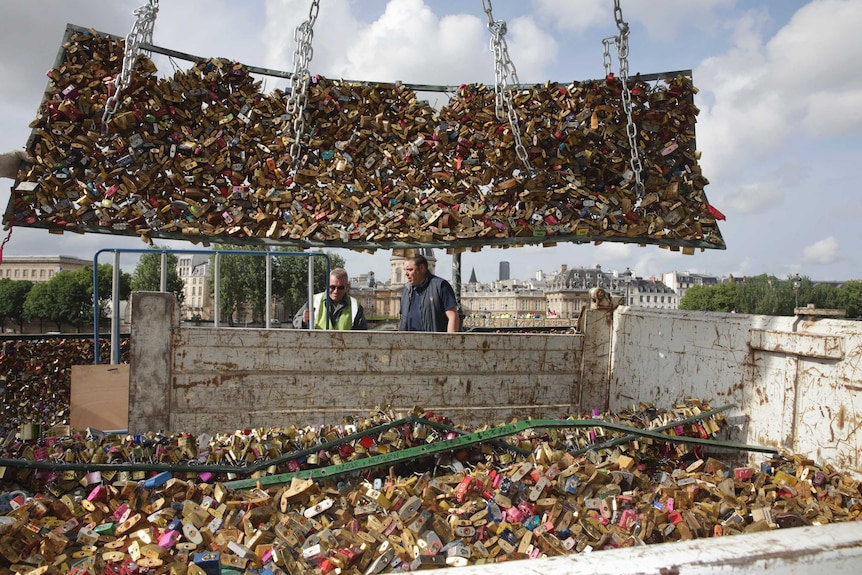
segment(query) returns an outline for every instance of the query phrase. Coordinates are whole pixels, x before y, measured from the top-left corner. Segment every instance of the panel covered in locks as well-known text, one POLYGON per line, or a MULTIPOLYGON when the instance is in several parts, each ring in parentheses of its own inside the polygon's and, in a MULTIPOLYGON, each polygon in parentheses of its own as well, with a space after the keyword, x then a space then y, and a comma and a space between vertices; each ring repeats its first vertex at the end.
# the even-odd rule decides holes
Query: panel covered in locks
POLYGON ((123 40, 69 26, 60 64, 48 73, 50 81, 26 147, 36 163, 20 170, 4 220, 6 226, 44 227, 52 230, 137 235, 149 243, 155 238, 368 249, 417 246, 460 247, 606 241, 661 245, 673 249, 726 248, 716 221, 724 216, 708 203, 694 139, 696 89, 685 74, 650 83, 637 76, 629 83, 643 192, 636 188, 619 79, 522 86, 512 95, 527 163, 519 156, 510 122, 496 118, 494 89, 478 84, 461 85, 449 103, 437 111, 405 85, 332 80, 319 76, 311 77, 301 123, 287 110, 285 94, 278 89, 266 94, 245 65, 223 59, 204 60, 161 79, 152 61, 141 55, 116 111, 103 126, 104 109, 123 61, 123 40))

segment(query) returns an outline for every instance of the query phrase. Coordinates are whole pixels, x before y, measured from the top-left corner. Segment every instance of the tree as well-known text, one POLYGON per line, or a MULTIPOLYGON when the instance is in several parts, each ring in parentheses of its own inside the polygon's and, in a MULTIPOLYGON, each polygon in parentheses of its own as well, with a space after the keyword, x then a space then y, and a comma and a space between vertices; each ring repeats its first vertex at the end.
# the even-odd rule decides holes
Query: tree
POLYGON ((48 321, 57 324, 57 331, 61 331, 61 322, 57 321, 56 312, 52 287, 50 282, 36 283, 29 292, 25 300, 23 312, 26 319, 31 320, 38 320, 40 324, 40 331, 44 331, 43 327, 43 322, 48 321))
POLYGON ((792 285, 773 276, 762 274, 757 276, 746 277, 740 287, 738 311, 742 313, 768 315, 793 315, 793 298, 792 285))
POLYGON ((41 325, 41 321, 49 321, 56 325, 58 332, 62 329, 62 324, 70 324, 80 331, 84 323, 93 320, 92 283, 92 270, 89 266, 76 271, 62 271, 58 273, 48 282, 37 284, 30 291, 24 306, 24 315, 29 319, 38 319, 41 325))
POLYGON ((739 284, 732 282, 714 285, 711 289, 712 295, 712 303, 714 311, 725 312, 732 312, 737 311, 740 289, 739 284))
MULTIPOLYGON (((220 317, 226 318, 229 324, 233 325, 236 314, 247 308, 251 314, 251 321, 261 321, 265 315, 266 295, 266 259, 264 255, 239 255, 223 254, 220 258, 220 284, 219 288, 220 306, 220 317)), ((272 287, 273 301, 282 301, 286 310, 296 310, 307 300, 307 258, 295 256, 276 256, 272 257, 272 287)), ((314 258, 314 281, 315 289, 321 289, 328 278, 324 278, 326 267, 324 258, 314 258)), ((328 253, 332 268, 344 266, 344 259, 336 254, 328 253)), ((246 247, 238 246, 224 245, 215 247, 215 251, 247 251, 246 247)), ((288 250, 273 250, 273 254, 288 250)))
POLYGON ((709 286, 695 285, 686 290, 685 294, 679 303, 679 309, 686 310, 709 311, 713 311, 713 291, 709 286))
POLYGON ((0 331, 5 332, 7 322, 16 322, 19 328, 19 332, 23 332, 24 314, 24 305, 28 294, 33 286, 32 282, 25 280, 13 280, 6 278, 0 279, 0 331))
POLYGON ((862 316, 862 281, 848 281, 836 290, 836 294, 837 308, 845 309, 847 313, 847 317, 857 318, 862 316))
MULTIPOLYGON (((161 291, 161 272, 162 250, 167 249, 156 246, 152 251, 142 254, 131 277, 130 284, 131 291, 161 291)), ((184 300, 184 283, 177 273, 178 258, 173 253, 167 253, 167 292, 175 294, 179 303, 184 300)))
MULTIPOLYGON (((278 289, 280 295, 283 299, 285 309, 292 312, 297 310, 308 301, 308 259, 303 257, 281 257, 277 272, 275 276, 277 280, 274 285, 274 289, 278 289)), ((326 260, 321 257, 314 257, 313 288, 317 292, 329 284, 326 276, 326 260)), ((345 267, 345 262, 342 256, 329 252, 325 252, 330 260, 330 269, 345 267)))
POLYGON ((76 271, 64 271, 57 274, 47 283, 53 284, 55 304, 58 308, 59 323, 67 323, 73 325, 80 332, 84 323, 90 323, 93 319, 92 269, 88 266, 76 271))
MULTIPOLYGON (((266 262, 264 256, 246 255, 221 255, 220 260, 220 296, 222 316, 227 318, 230 325, 233 325, 235 311, 239 312, 246 306, 250 308, 253 321, 263 316, 265 309, 266 287, 266 262)), ((215 249, 242 250, 245 248, 237 246, 227 246, 215 249)))
MULTIPOLYGON (((99 307, 100 319, 107 316, 107 304, 112 301, 113 293, 113 265, 105 263, 98 266, 98 283, 99 307)), ((128 300, 131 292, 131 286, 132 276, 127 272, 120 270, 119 277, 120 286, 119 295, 120 300, 128 300)), ((90 267, 85 268, 90 275, 89 282, 91 286, 90 294, 92 299, 92 272, 90 267)))

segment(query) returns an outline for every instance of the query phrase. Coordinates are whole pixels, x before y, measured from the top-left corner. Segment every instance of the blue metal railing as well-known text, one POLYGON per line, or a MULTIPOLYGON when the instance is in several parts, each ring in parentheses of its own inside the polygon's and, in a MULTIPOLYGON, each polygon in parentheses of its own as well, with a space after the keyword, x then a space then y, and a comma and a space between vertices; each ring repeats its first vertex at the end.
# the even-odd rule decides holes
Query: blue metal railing
MULTIPOLYGON (((221 250, 149 248, 140 249, 124 248, 106 248, 96 252, 93 259, 93 301, 94 321, 93 341, 95 350, 99 349, 99 323, 100 317, 98 275, 99 256, 106 252, 114 253, 112 284, 111 328, 111 357, 114 364, 120 364, 120 323, 119 313, 120 299, 119 295, 120 281, 120 255, 124 253, 144 254, 149 253, 160 253, 162 257, 160 269, 160 291, 167 291, 167 257, 168 253, 193 254, 203 254, 215 257, 214 274, 214 327, 219 327, 220 304, 219 290, 220 286, 220 257, 227 255, 266 256, 266 290, 265 323, 267 328, 271 326, 272 277, 271 272, 272 256, 303 257, 308 258, 308 300, 310 305, 314 291, 313 280, 313 257, 323 257, 326 262, 326 279, 332 269, 329 256, 322 252, 295 252, 243 250, 221 250)), ((99 356, 98 350, 95 355, 94 363, 99 365, 99 356)))

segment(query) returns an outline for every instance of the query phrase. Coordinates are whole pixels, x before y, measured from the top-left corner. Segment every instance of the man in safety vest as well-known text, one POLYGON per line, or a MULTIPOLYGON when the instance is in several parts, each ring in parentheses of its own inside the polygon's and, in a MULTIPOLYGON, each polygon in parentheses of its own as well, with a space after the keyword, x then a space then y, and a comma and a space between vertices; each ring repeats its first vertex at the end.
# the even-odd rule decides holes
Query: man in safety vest
POLYGON ((314 329, 331 330, 368 330, 367 323, 362 305, 354 298, 348 295, 349 287, 348 274, 343 268, 335 268, 330 272, 328 294, 324 292, 315 294, 312 299, 312 314, 309 311, 307 302, 297 313, 293 321, 294 327, 305 329, 309 327, 309 318, 314 317, 313 325, 314 329))

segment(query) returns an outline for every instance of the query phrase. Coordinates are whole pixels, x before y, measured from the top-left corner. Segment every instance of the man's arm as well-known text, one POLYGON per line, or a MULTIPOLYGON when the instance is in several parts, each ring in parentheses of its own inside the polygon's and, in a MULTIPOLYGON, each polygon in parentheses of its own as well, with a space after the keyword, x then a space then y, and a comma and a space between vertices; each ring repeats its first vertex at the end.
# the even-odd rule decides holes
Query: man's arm
POLYGON ((367 330, 368 328, 367 321, 364 312, 364 307, 360 304, 355 318, 352 326, 352 330, 367 330))
POLYGON ((458 332, 460 327, 460 318, 458 312, 457 299, 453 288, 447 280, 442 280, 442 299, 439 303, 445 306, 445 314, 447 318, 447 332, 452 333, 458 332))
POLYGON ((297 312, 293 319, 293 324, 294 328, 299 329, 304 329, 308 327, 308 317, 305 315, 308 314, 308 302, 306 302, 302 308, 297 312))
POLYGON ((447 328, 447 332, 454 333, 459 331, 460 323, 460 319, 458 314, 457 307, 445 311, 448 321, 447 328))

